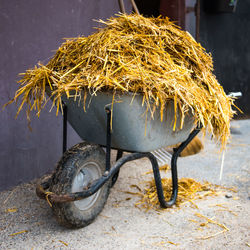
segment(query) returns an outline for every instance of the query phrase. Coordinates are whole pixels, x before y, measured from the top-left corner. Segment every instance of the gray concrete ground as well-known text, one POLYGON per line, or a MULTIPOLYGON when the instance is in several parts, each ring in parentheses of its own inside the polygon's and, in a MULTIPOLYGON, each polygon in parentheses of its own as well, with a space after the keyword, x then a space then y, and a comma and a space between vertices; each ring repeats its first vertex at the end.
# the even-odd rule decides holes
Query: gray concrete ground
POLYGON ((66 229, 58 225, 53 216, 51 210, 46 201, 37 199, 34 191, 35 187, 35 182, 24 184, 7 191, 2 192, 0 196, 0 249, 139 249, 239 249, 248 249, 250 245, 249 228, 250 224, 249 219, 250 197, 249 193, 250 149, 250 120, 232 121, 232 138, 226 150, 224 168, 222 181, 219 180, 221 160, 221 156, 216 145, 206 138, 204 151, 197 155, 179 159, 178 162, 179 176, 191 177, 199 181, 205 180, 228 187, 236 186, 238 193, 224 190, 217 196, 195 201, 198 208, 187 204, 179 209, 175 208, 158 211, 152 210, 146 212, 133 206, 139 198, 123 191, 136 191, 130 184, 136 184, 143 189, 145 185, 144 180, 153 176, 141 175, 151 168, 149 162, 143 159, 126 164, 121 170, 120 177, 111 192, 104 210, 92 224, 85 228, 74 230, 66 229), (218 224, 206 223, 206 219, 197 217, 196 212, 228 227, 228 232, 218 233, 223 230, 218 224), (225 198, 226 193, 233 196, 230 198, 225 198), (19 234, 11 235, 20 232, 19 234))

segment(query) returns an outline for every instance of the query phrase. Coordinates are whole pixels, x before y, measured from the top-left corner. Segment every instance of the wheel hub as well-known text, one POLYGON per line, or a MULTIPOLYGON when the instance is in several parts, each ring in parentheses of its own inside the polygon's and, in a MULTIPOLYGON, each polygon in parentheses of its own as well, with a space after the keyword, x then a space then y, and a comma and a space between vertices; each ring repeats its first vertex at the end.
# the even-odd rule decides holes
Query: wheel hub
MULTIPOLYGON (((78 173, 73 180, 72 187, 72 192, 78 192, 82 191, 92 182, 100 177, 101 177, 101 172, 100 168, 97 163, 93 162, 88 162, 83 165, 78 173)), ((101 190, 98 190, 96 193, 91 196, 87 198, 81 199, 83 200, 74 201, 75 206, 79 209, 82 210, 87 210, 92 207, 95 203, 98 197, 101 190)))

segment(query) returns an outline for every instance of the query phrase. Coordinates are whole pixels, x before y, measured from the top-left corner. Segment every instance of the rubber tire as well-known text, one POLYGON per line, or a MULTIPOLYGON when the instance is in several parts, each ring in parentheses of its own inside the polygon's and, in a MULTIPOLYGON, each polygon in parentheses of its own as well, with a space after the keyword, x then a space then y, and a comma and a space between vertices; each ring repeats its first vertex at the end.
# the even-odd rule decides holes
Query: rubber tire
MULTIPOLYGON (((71 193, 72 184, 75 177, 81 168, 81 163, 94 162, 100 167, 102 175, 105 171, 105 153, 99 145, 91 144, 84 142, 76 145, 66 151, 61 159, 58 163, 55 171, 52 177, 52 184, 50 188, 50 191, 57 194, 64 194, 71 193)), ((110 190, 111 182, 109 181, 101 188, 98 197, 92 206, 86 210, 81 210, 75 206, 74 202, 58 203, 53 203, 52 208, 54 214, 58 222, 62 225, 68 228, 79 228, 84 227, 88 225, 95 220, 95 219, 102 210, 107 200, 110 190)))

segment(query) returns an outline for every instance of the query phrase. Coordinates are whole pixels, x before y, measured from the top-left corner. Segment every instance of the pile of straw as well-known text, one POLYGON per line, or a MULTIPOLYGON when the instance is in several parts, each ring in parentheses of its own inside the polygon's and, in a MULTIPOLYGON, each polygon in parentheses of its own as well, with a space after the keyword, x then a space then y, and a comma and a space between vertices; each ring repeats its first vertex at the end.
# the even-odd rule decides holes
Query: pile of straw
MULTIPOLYGON (((190 203, 196 207, 194 200, 200 199, 209 196, 217 195, 218 192, 216 186, 208 182, 202 183, 198 182, 191 178, 181 178, 178 182, 178 194, 176 202, 177 207, 186 203, 190 203)), ((154 178, 153 180, 147 182, 147 187, 142 191, 138 194, 141 198, 139 202, 135 205, 144 208, 147 210, 152 209, 158 209, 160 205, 158 200, 157 191, 154 178)), ((170 200, 172 192, 172 178, 162 178, 162 184, 163 188, 164 196, 166 200, 170 200)))
MULTIPOLYGON (((50 86, 53 105, 59 110, 62 104, 61 96, 65 94, 69 97, 86 99, 86 93, 98 94, 98 91, 126 92, 142 93, 144 103, 153 117, 155 111, 158 106, 162 116, 168 100, 174 100, 175 112, 179 106, 182 116, 182 124, 188 109, 192 111, 197 122, 208 128, 213 135, 225 145, 229 135, 229 122, 234 113, 231 107, 233 100, 226 95, 213 74, 213 64, 211 56, 207 54, 200 44, 195 41, 189 33, 181 30, 167 18, 146 18, 140 15, 127 15, 123 14, 105 21, 99 21, 104 27, 88 37, 81 37, 69 39, 64 42, 47 65, 40 64, 33 69, 27 70, 20 82, 21 86, 11 102, 16 101, 21 96, 21 103, 18 114, 26 102, 27 106, 27 116, 29 120, 30 111, 36 110, 38 115, 48 100, 45 94, 45 88, 50 86)), ((175 121, 172 129, 175 130, 175 121)))

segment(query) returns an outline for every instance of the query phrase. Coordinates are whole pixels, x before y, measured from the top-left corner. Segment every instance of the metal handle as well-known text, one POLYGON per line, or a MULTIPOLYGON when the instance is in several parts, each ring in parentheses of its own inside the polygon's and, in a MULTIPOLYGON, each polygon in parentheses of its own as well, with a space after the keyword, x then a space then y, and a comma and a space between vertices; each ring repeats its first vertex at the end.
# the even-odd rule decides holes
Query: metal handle
MULTIPOLYGON (((118 0, 120 11, 121 13, 125 14, 126 13, 125 9, 124 2, 123 0, 118 0)), ((134 9, 134 11, 138 14, 140 14, 136 4, 134 0, 130 0, 131 3, 134 9)))
POLYGON ((242 97, 242 92, 231 92, 227 95, 234 98, 242 97))

